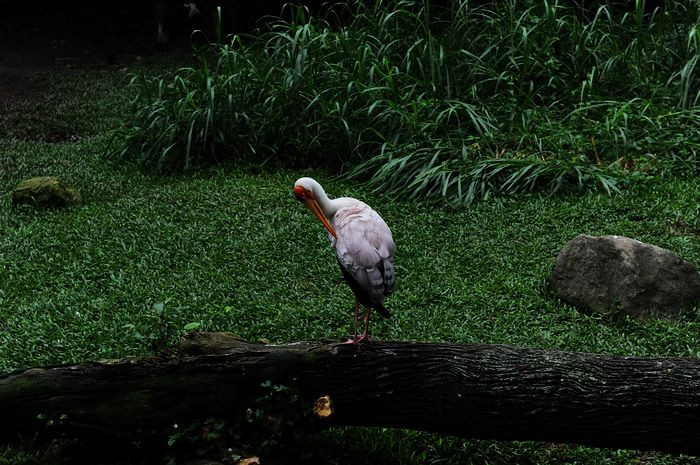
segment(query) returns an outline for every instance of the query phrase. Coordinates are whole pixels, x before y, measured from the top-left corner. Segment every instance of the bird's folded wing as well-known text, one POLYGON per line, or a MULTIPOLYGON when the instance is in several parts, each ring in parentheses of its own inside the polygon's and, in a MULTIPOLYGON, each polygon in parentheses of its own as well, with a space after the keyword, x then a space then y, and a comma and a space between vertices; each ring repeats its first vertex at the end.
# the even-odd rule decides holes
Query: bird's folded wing
POLYGON ((381 302, 384 295, 388 295, 393 291, 394 285, 393 253, 394 245, 390 230, 376 212, 369 210, 360 215, 354 215, 342 218, 336 224, 338 239, 335 244, 336 253, 339 261, 358 283, 360 287, 368 292, 373 302, 381 302))

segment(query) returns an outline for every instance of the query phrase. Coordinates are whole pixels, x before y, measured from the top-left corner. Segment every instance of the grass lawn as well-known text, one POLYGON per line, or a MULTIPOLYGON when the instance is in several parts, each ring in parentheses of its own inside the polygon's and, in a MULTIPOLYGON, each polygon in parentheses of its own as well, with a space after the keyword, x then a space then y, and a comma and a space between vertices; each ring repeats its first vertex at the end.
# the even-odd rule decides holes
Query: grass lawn
MULTIPOLYGON (((519 345, 526 347, 644 356, 700 356, 700 312, 674 321, 638 322, 584 315, 557 300, 545 282, 556 255, 566 242, 581 233, 624 235, 665 247, 700 266, 700 183, 693 179, 658 178, 635 182, 620 195, 574 192, 553 197, 536 194, 483 203, 457 210, 392 199, 322 173, 302 170, 265 172, 239 166, 171 177, 151 176, 132 167, 114 167, 101 158, 112 138, 105 129, 113 127, 126 106, 123 71, 96 80, 93 72, 75 71, 45 103, 48 109, 26 125, 0 138, 0 372, 38 365, 147 354, 176 341, 188 328, 233 332, 250 341, 340 340, 352 331, 352 293, 343 281, 321 225, 290 195, 294 180, 303 175, 315 176, 332 196, 354 196, 369 202, 391 226, 396 243, 397 291, 387 302, 393 318, 373 322, 375 339, 519 345), (84 206, 67 211, 13 210, 9 192, 20 179, 40 175, 58 175, 82 192, 84 206), (72 136, 57 142, 42 135, 55 130, 54 121, 63 114, 59 129, 72 136)), ((358 463, 654 463, 699 463, 686 457, 523 442, 465 441, 414 432, 356 428, 323 433, 323 437, 358 463)), ((0 463, 31 462, 32 454, 10 450, 0 453, 0 463)), ((26 110, 18 108, 4 116, 3 128, 26 110)))

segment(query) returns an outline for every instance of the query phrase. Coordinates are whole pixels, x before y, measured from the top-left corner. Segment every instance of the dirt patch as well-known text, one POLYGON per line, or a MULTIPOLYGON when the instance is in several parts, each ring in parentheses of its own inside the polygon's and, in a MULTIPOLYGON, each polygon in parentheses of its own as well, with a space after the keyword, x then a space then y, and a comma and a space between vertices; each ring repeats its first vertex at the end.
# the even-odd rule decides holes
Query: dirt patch
POLYGON ((95 69, 114 70, 170 52, 175 48, 187 46, 188 33, 182 31, 171 32, 172 42, 166 46, 156 43, 156 24, 151 12, 150 2, 133 0, 113 1, 62 0, 38 2, 24 2, 0 0, 0 107, 1 112, 19 103, 40 102, 47 89, 46 80, 57 71, 95 69))
POLYGON ((33 82, 33 76, 31 71, 20 69, 0 69, 0 111, 4 113, 8 111, 10 106, 17 100, 24 101, 30 101, 35 98, 37 94, 43 93, 45 87, 39 82, 33 82))
POLYGON ((47 142, 66 142, 76 140, 95 131, 87 114, 98 114, 108 117, 116 109, 96 107, 98 103, 87 101, 105 79, 123 79, 134 64, 155 62, 166 56, 187 56, 191 50, 189 25, 173 22, 166 24, 172 42, 165 45, 156 42, 157 29, 149 0, 97 0, 59 0, 32 2, 0 0, 0 137, 47 142))

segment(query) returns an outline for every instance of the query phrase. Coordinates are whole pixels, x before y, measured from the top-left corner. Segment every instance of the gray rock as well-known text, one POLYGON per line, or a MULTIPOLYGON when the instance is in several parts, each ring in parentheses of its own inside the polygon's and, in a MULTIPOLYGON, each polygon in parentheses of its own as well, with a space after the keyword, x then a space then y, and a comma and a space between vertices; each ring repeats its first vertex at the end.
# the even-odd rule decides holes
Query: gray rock
POLYGON ((20 182, 12 192, 14 208, 20 205, 31 205, 36 207, 63 208, 74 205, 78 205, 82 202, 79 194, 56 177, 35 177, 20 182))
POLYGON ((700 303, 700 275, 692 264, 665 249, 622 236, 599 236, 580 235, 567 243, 559 254, 549 279, 551 285, 563 301, 586 311, 608 314, 621 314, 643 319, 653 316, 673 317, 700 303))

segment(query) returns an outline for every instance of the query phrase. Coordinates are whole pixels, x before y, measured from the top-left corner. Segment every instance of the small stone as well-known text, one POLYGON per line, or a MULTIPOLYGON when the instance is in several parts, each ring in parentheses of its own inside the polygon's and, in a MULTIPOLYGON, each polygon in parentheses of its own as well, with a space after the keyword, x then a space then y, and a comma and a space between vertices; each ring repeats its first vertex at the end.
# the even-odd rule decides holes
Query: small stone
POLYGON ((23 205, 29 205, 42 208, 63 208, 81 204, 81 199, 79 194, 59 179, 55 177, 35 177, 20 182, 15 188, 12 193, 14 208, 23 205))
POLYGON ((570 241, 560 252, 548 281, 563 301, 585 311, 604 314, 621 314, 643 319, 653 316, 672 318, 700 303, 700 275, 693 265, 666 249, 622 236, 602 236, 596 237, 582 234, 570 241))

